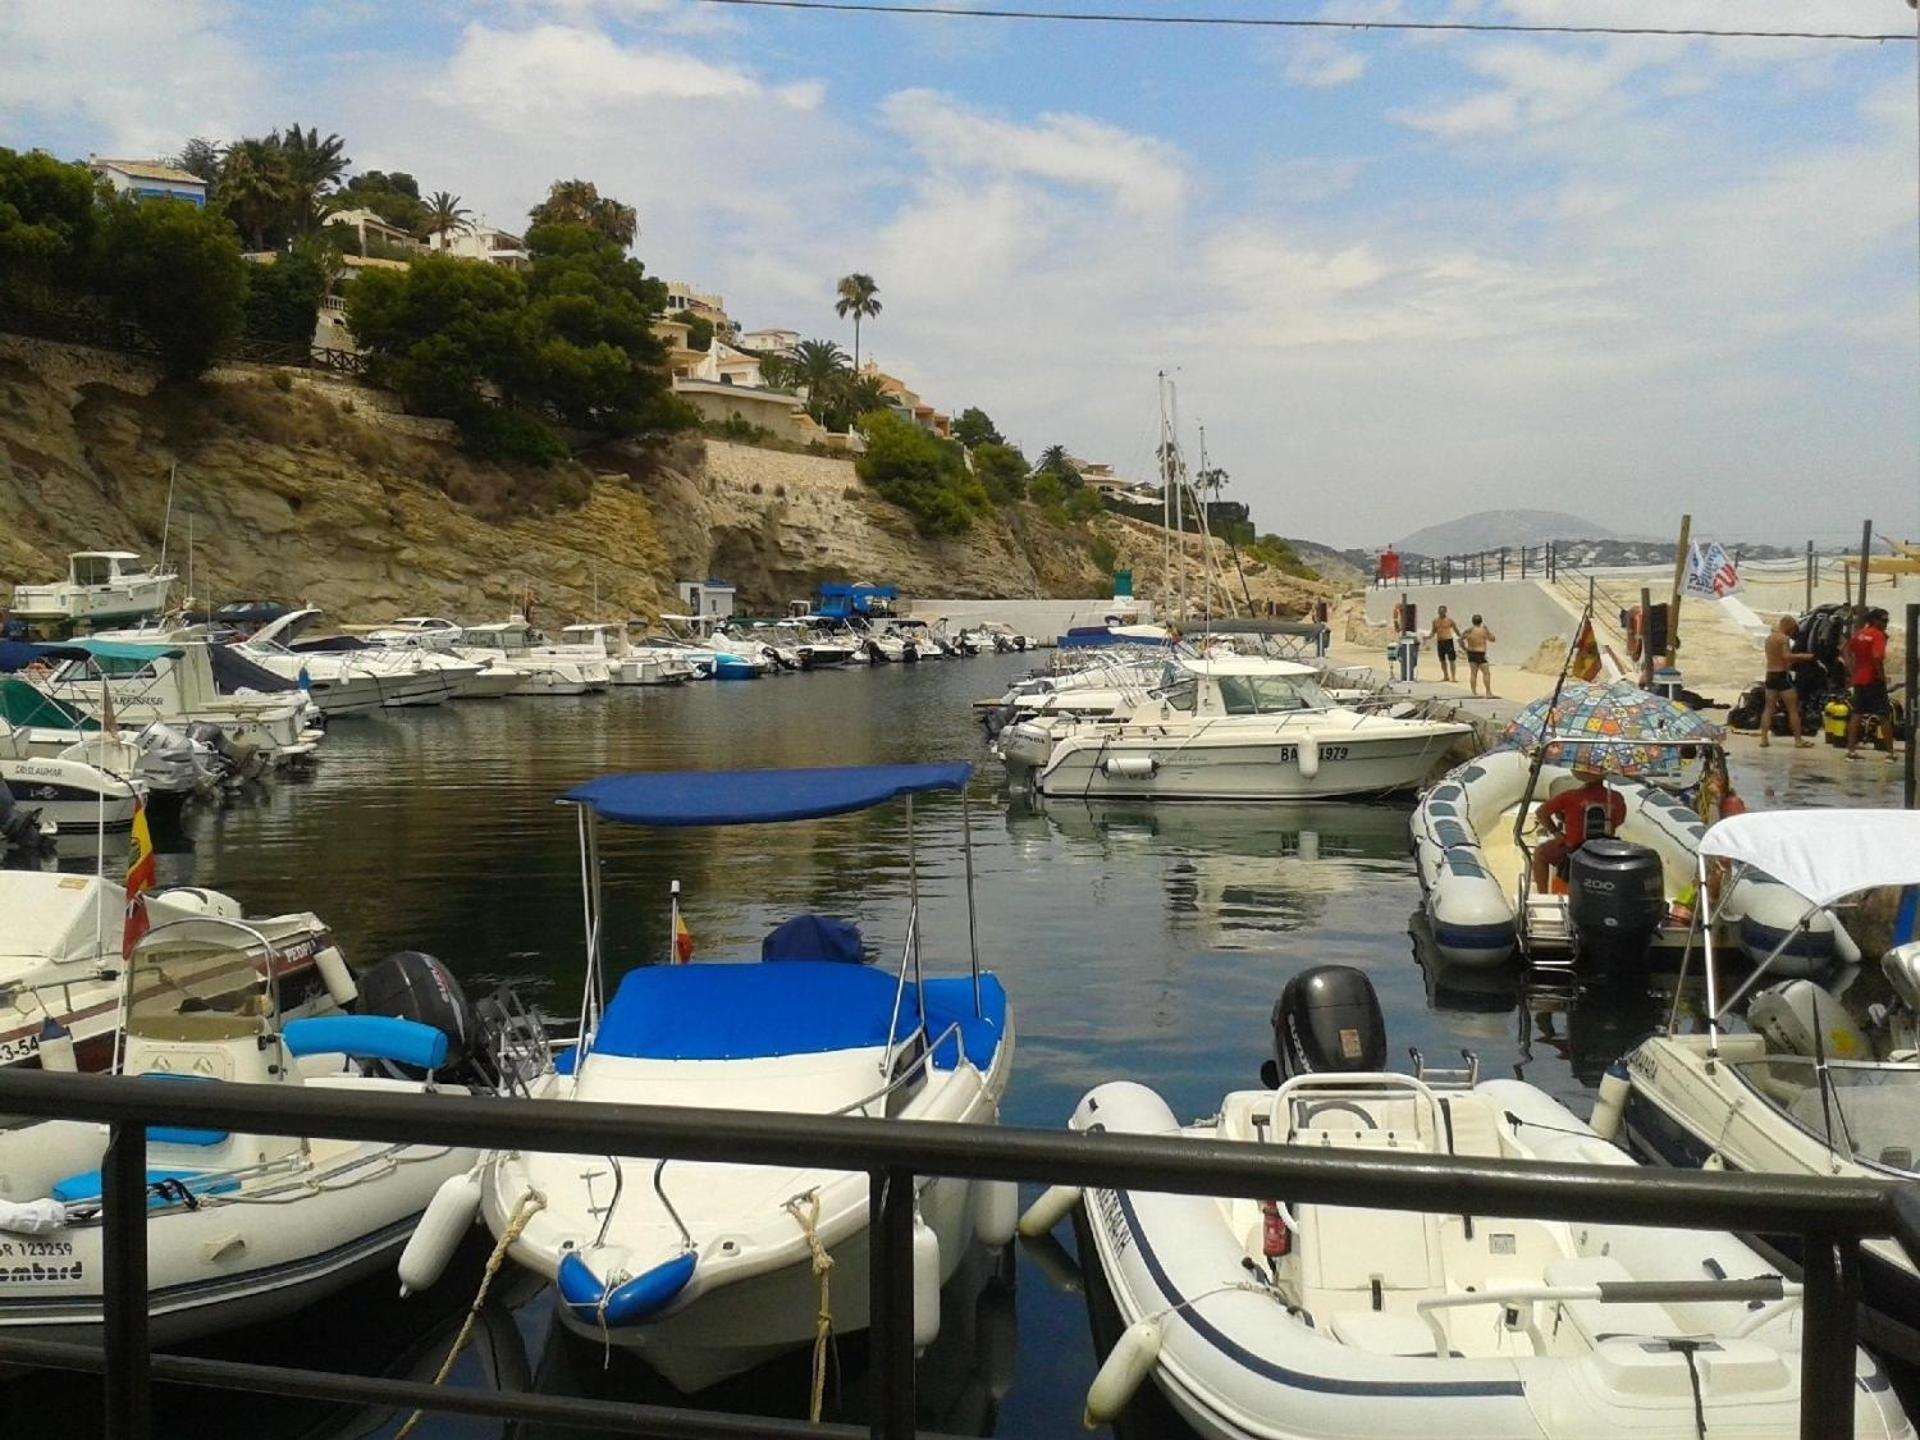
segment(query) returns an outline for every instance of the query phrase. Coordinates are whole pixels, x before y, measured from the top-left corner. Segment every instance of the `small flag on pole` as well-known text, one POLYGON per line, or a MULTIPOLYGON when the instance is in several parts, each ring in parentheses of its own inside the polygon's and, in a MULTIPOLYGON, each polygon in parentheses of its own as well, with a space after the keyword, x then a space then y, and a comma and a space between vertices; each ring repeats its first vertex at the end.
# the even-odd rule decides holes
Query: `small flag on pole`
POLYGON ((129 838, 129 865, 126 878, 126 907, 123 934, 123 958, 127 958, 151 926, 143 895, 154 886, 156 878, 154 855, 143 800, 136 794, 129 838))
POLYGON ((680 963, 684 964, 689 962, 694 951, 694 939, 676 905, 673 917, 673 942, 675 959, 680 963))
POLYGON ((1704 544, 1696 542, 1690 548, 1684 586, 1685 596, 1718 599, 1731 594, 1739 588, 1739 579, 1736 566, 1724 547, 1715 541, 1704 544))
POLYGON ((1601 659, 1590 616, 1582 619, 1575 638, 1572 657, 1569 667, 1569 676, 1584 682, 1592 682, 1599 678, 1601 671, 1601 659))

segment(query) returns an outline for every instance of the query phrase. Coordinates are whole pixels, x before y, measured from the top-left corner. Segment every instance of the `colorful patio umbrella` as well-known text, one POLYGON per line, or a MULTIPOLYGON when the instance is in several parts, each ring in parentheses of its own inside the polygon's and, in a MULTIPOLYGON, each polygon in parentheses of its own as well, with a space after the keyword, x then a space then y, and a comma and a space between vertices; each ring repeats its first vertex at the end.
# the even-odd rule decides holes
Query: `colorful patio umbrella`
POLYGON ((1544 759, 1555 764, 1591 766, 1613 774, 1632 775, 1674 767, 1686 752, 1681 748, 1723 744, 1724 731, 1697 713, 1623 680, 1603 685, 1568 680, 1555 704, 1550 697, 1533 702, 1518 714, 1505 731, 1498 746, 1530 752, 1544 748, 1544 759))

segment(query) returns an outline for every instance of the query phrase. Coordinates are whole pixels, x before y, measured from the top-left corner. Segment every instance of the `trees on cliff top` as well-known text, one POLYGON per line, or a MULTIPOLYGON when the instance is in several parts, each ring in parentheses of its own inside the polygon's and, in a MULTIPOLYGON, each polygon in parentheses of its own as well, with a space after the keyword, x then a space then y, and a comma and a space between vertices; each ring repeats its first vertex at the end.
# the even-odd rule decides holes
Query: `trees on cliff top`
POLYGON ((971 528, 975 515, 989 508, 988 498, 978 479, 968 472, 959 446, 930 434, 912 422, 883 409, 866 415, 858 424, 868 448, 856 461, 856 473, 882 497, 910 512, 921 535, 932 537, 957 535, 971 528))
POLYGON ((547 198, 529 212, 529 221, 535 227, 556 224, 577 226, 592 231, 622 250, 630 248, 639 234, 635 209, 612 198, 601 196, 593 182, 577 179, 552 182, 547 198))

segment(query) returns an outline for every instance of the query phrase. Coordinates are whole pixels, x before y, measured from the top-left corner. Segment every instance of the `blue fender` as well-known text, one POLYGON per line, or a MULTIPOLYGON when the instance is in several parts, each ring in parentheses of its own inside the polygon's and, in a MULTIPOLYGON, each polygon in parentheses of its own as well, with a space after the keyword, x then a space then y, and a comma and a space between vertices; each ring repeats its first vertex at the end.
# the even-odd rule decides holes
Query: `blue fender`
POLYGON ((579 1253, 570 1251, 561 1260, 556 1279, 563 1299, 577 1319, 614 1328, 640 1323, 664 1309, 684 1288, 694 1274, 696 1255, 690 1251, 660 1264, 607 1292, 604 1283, 596 1277, 579 1253))

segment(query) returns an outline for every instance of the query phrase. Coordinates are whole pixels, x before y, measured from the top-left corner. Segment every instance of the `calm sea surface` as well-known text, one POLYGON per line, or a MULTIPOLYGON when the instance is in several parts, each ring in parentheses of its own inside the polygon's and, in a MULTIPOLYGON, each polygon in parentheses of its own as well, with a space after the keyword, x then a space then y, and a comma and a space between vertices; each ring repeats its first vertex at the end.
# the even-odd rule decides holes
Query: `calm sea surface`
MULTIPOLYGON (((157 836, 162 881, 222 888, 255 913, 313 909, 332 924, 351 960, 367 966, 395 949, 425 949, 445 959, 477 994, 499 977, 522 981, 560 1014, 577 1006, 582 950, 575 821, 553 798, 581 779, 616 771, 768 767, 963 759, 980 763, 969 795, 983 962, 1003 975, 1015 1004, 1019 1048, 1004 1123, 1058 1128, 1088 1086, 1124 1076, 1158 1087, 1179 1114, 1211 1114, 1224 1090, 1252 1084, 1270 1048, 1269 1009, 1288 977, 1309 964, 1359 965, 1379 990, 1397 1062, 1412 1045, 1443 1066, 1471 1049, 1486 1075, 1519 1075, 1578 1108, 1608 1062, 1664 1019, 1672 989, 1596 995, 1510 973, 1440 976, 1421 967, 1404 805, 1028 807, 1005 796, 969 706, 1033 664, 1020 655, 571 698, 477 702, 336 723, 311 779, 280 780, 221 809, 190 812, 178 834, 157 836)), ((726 830, 602 831, 609 956, 615 970, 665 956, 669 884, 679 879, 698 960, 750 958, 778 922, 806 909, 853 919, 888 964, 902 936, 909 879, 905 808, 897 805, 840 820, 726 830)), ((1074 1435, 1093 1362, 1085 1310, 1062 1254, 1021 1247, 999 1273, 977 1254, 947 1293, 942 1339, 922 1364, 923 1425, 960 1434, 1074 1435)), ((401 1304, 386 1276, 286 1323, 199 1347, 231 1358, 431 1379, 464 1315, 488 1247, 479 1238, 436 1291, 401 1304)), ((504 1272, 453 1382, 672 1401, 623 1357, 557 1338, 541 1288, 504 1272)), ((392 1434, 404 1418, 276 1398, 161 1392, 156 1432, 333 1436, 392 1434)), ((915 815, 928 970, 966 966, 962 805, 942 796, 919 803, 915 815)), ((84 1377, 36 1375, 0 1387, 0 1418, 71 1438, 94 1430, 98 1388, 84 1377)), ((1735 770, 1755 807, 1894 802, 1882 762, 1791 777, 1735 770)), ((800 1356, 697 1401, 776 1415, 804 1414, 807 1364, 800 1356)), ((837 1414, 864 1420, 864 1344, 843 1343, 837 1414)), ((428 1418, 416 1435, 497 1435, 498 1427, 428 1418)))

